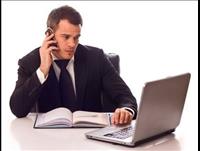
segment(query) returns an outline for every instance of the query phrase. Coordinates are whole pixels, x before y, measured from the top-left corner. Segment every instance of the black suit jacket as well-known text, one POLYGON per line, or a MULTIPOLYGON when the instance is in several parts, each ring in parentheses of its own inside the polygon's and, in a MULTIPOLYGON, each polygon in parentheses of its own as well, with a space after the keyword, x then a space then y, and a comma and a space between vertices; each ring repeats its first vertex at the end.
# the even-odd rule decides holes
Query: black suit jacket
MULTIPOLYGON (((74 61, 75 80, 77 101, 77 110, 96 111, 102 111, 101 100, 101 93, 102 91, 106 92, 109 97, 112 101, 116 103, 117 107, 128 107, 132 109, 137 113, 137 105, 136 100, 129 89, 125 83, 121 78, 111 63, 107 58, 101 49, 89 46, 84 46, 79 44, 76 51, 74 61)), ((15 89, 10 99, 10 107, 12 112, 18 117, 22 117, 26 116, 37 103, 39 112, 46 112, 53 109, 61 106, 58 84, 58 82, 52 65, 47 79, 42 85, 37 77, 36 70, 39 68, 40 64, 39 48, 37 48, 19 60, 18 78, 15 89)))

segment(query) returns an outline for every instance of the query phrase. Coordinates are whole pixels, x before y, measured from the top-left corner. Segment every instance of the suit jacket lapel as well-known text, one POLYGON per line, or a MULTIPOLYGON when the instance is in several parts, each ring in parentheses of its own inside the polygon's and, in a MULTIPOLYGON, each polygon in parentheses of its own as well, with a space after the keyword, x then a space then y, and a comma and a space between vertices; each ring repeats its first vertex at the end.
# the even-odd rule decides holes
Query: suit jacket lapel
POLYGON ((78 46, 75 54, 74 70, 75 72, 75 78, 76 90, 77 100, 80 107, 82 107, 84 98, 85 90, 87 79, 87 64, 86 51, 84 51, 84 47, 79 45, 79 48, 78 46))

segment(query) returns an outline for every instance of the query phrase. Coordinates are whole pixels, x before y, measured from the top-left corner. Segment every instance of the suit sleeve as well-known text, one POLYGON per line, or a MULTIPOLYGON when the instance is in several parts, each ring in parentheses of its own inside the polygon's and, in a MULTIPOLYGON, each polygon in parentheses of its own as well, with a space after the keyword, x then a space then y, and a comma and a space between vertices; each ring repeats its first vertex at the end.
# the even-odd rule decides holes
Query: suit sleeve
POLYGON ((127 107, 133 109, 135 113, 134 118, 135 119, 137 115, 137 103, 135 98, 132 94, 129 88, 123 80, 119 75, 112 64, 107 58, 105 54, 102 51, 101 58, 101 71, 103 87, 104 90, 108 95, 111 99, 112 101, 116 102, 116 103, 119 108, 123 107, 127 107))
MULTIPOLYGON (((19 60, 18 65, 19 65, 18 72, 18 80, 17 80, 15 88, 11 96, 10 101, 10 106, 11 110, 15 116, 20 117, 24 117, 30 112, 32 108, 35 104, 38 99, 42 84, 41 86, 41 84, 37 76, 36 71, 32 72, 32 71, 30 72, 29 68, 31 68, 31 66, 28 67, 27 63, 23 62, 22 60, 19 60)), ((30 62, 28 63, 29 65, 30 63, 30 62)))

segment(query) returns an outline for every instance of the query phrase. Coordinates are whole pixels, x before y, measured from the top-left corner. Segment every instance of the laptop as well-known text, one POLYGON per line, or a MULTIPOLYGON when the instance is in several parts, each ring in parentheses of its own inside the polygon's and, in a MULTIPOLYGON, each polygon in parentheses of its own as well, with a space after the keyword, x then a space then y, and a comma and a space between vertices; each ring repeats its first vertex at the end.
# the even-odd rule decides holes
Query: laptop
POLYGON ((178 125, 179 125, 183 109, 188 88, 190 79, 190 73, 183 73, 185 74, 177 75, 172 77, 168 77, 164 79, 157 80, 145 83, 142 93, 140 103, 136 120, 133 120, 132 123, 126 126, 117 126, 113 125, 99 129, 98 129, 85 133, 85 135, 87 138, 120 144, 128 146, 135 146, 142 143, 162 136, 174 132, 178 125))

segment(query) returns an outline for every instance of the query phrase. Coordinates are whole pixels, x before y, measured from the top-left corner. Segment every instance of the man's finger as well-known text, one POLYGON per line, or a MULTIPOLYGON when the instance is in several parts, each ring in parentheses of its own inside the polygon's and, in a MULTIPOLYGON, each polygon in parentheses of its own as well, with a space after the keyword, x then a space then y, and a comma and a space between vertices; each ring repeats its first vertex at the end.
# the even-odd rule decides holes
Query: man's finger
POLYGON ((127 111, 126 113, 124 122, 127 123, 129 123, 132 119, 132 114, 131 113, 127 111))
POLYGON ((120 109, 116 109, 114 115, 114 124, 118 124, 119 123, 120 113, 120 109))
POLYGON ((120 110, 120 119, 119 123, 122 124, 124 124, 125 117, 126 115, 125 116, 126 112, 124 110, 120 110))

